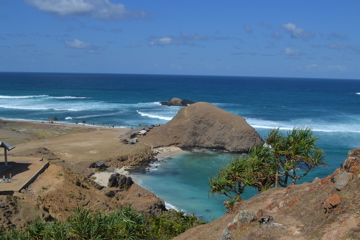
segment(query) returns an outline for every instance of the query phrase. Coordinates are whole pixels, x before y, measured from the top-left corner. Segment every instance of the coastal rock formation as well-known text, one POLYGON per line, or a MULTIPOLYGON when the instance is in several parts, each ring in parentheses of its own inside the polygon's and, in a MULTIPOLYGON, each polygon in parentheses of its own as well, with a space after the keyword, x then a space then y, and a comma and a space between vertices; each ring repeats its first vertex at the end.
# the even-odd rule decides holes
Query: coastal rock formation
POLYGON ((118 173, 115 173, 111 175, 108 182, 108 187, 115 187, 126 190, 130 188, 133 183, 134 183, 131 177, 129 177, 122 175, 118 173))
POLYGON ((257 132, 241 116, 233 114, 211 104, 204 102, 198 102, 180 110, 174 118, 166 124, 152 130, 144 137, 140 139, 154 147, 169 146, 178 146, 182 148, 206 148, 224 150, 232 152, 247 152, 251 147, 262 145, 264 142, 257 132))
POLYGON ((322 179, 316 178, 310 183, 305 183, 297 185, 291 185, 286 188, 274 188, 259 194, 248 200, 236 203, 233 211, 227 213, 221 218, 213 222, 191 229, 175 238, 176 239, 358 239, 360 231, 360 219, 359 215, 360 203, 358 200, 360 197, 360 180, 359 176, 360 172, 360 148, 349 151, 348 157, 344 162, 339 169, 335 170, 333 174, 322 179))
POLYGON ((193 101, 184 99, 184 100, 175 97, 165 102, 160 102, 161 105, 172 106, 187 106, 196 102, 193 101))

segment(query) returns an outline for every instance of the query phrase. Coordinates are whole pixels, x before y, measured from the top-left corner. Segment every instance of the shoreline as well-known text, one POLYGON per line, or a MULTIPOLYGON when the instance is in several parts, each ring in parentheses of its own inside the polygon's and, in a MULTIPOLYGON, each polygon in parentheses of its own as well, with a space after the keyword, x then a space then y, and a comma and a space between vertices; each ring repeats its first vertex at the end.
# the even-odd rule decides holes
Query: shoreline
POLYGON ((56 121, 40 120, 36 120, 20 119, 16 119, 0 118, 0 122, 5 122, 24 123, 43 124, 47 124, 57 126, 67 126, 80 127, 101 128, 109 128, 122 129, 126 129, 141 128, 141 126, 137 125, 117 124, 112 124, 92 123, 87 123, 77 122, 79 123, 73 122, 56 121))
MULTIPOLYGON (((99 171, 89 170, 89 164, 102 158, 105 160, 111 158, 114 160, 118 158, 116 154, 111 152, 114 147, 118 150, 114 151, 122 154, 125 150, 129 154, 136 153, 141 150, 140 145, 149 145, 141 142, 141 137, 138 144, 132 145, 126 145, 120 144, 119 136, 132 129, 129 128, 110 128, 105 126, 76 124, 70 124, 58 122, 51 123, 46 121, 22 120, 4 119, 0 117, 0 141, 15 143, 16 150, 10 152, 9 159, 13 153, 17 156, 19 150, 22 154, 31 155, 35 153, 32 150, 45 152, 48 149, 56 155, 57 160, 51 160, 52 164, 58 165, 75 173, 79 173, 84 176, 88 176, 95 182, 102 186, 107 187, 108 181, 112 173, 119 173, 126 176, 132 177, 134 182, 141 187, 157 196, 151 189, 145 188, 139 179, 137 175, 144 174, 155 169, 157 164, 161 164, 161 160, 171 159, 172 156, 184 154, 190 152, 174 146, 151 148, 155 155, 155 161, 145 166, 139 165, 131 166, 126 164, 120 167, 109 167, 104 171, 99 171), (108 148, 109 144, 113 146, 112 148, 108 148), (136 171, 137 168, 143 171, 136 171)), ((164 200, 167 209, 179 210, 179 208, 171 203, 164 200)))
POLYGON ((151 165, 155 163, 160 162, 165 159, 171 159, 172 156, 188 153, 188 151, 183 150, 178 147, 173 146, 169 147, 161 147, 153 149, 154 152, 157 153, 156 158, 157 160, 150 164, 145 166, 124 166, 120 168, 115 168, 111 167, 108 169, 102 172, 96 172, 90 177, 95 177, 94 181, 102 186, 107 187, 108 180, 112 174, 117 173, 127 176, 134 178, 132 179, 137 179, 136 181, 138 185, 140 185, 138 179, 138 177, 135 175, 142 174, 146 174, 146 173, 151 171, 151 165), (140 170, 136 170, 138 169, 142 169, 142 171, 140 170))

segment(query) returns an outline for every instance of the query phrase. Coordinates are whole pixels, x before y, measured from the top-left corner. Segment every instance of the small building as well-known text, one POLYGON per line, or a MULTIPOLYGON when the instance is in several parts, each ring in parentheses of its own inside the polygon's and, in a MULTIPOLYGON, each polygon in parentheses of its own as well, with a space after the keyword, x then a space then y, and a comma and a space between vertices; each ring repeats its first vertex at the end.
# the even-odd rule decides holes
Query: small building
POLYGON ((98 161, 93 163, 88 167, 93 168, 98 168, 102 169, 106 168, 105 162, 101 160, 98 161))

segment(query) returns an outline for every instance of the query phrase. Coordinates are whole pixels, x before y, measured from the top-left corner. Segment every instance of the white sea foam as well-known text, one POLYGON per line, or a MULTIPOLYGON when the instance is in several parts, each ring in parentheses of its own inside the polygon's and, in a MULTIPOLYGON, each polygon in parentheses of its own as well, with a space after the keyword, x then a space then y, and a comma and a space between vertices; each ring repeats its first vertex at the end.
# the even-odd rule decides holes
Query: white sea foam
POLYGON ((46 98, 53 99, 85 99, 88 97, 73 96, 57 96, 59 97, 53 96, 49 96, 46 98))
POLYGON ((179 211, 178 208, 177 208, 173 205, 167 202, 165 202, 165 206, 167 210, 174 209, 172 210, 179 211))
POLYGON ((86 115, 73 117, 74 119, 87 118, 101 117, 106 116, 113 116, 118 114, 118 112, 116 112, 114 113, 100 114, 86 115))
POLYGON ((35 98, 39 98, 48 97, 48 95, 34 95, 18 96, 12 96, 4 95, 0 95, 0 99, 22 99, 35 98))
POLYGON ((70 117, 65 117, 65 120, 72 120, 74 118, 70 117))
POLYGON ((304 128, 309 128, 316 132, 339 132, 360 133, 360 122, 358 121, 352 120, 346 123, 342 122, 337 122, 315 121, 312 119, 299 119, 292 121, 285 122, 281 121, 270 121, 261 119, 249 118, 248 117, 247 122, 253 127, 259 129, 271 129, 278 128, 282 130, 292 130, 294 127, 299 128, 299 127, 304 128))
POLYGON ((0 95, 0 99, 33 99, 37 98, 37 99, 41 98, 54 99, 84 99, 87 97, 73 96, 58 96, 40 95, 32 95, 16 96, 4 95, 0 95))
POLYGON ((150 114, 142 112, 141 112, 137 110, 137 113, 144 117, 154 118, 164 120, 169 121, 173 118, 171 117, 160 116, 158 115, 150 114))

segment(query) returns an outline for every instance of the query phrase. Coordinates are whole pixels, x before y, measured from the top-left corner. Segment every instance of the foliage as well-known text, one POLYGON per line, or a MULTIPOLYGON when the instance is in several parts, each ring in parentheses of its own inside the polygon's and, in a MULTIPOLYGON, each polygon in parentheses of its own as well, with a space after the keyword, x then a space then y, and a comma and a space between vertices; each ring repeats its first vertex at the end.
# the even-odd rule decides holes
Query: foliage
POLYGON ((253 148, 248 155, 240 157, 222 169, 216 176, 209 180, 210 190, 210 194, 220 194, 229 198, 229 203, 241 200, 241 195, 248 186, 257 188, 259 192, 264 191, 274 186, 279 186, 286 187, 290 180, 293 185, 297 180, 303 177, 314 167, 320 165, 325 165, 323 158, 324 154, 322 150, 318 149, 315 144, 318 139, 313 136, 313 132, 309 129, 294 128, 293 130, 288 132, 286 136, 277 129, 270 131, 265 145, 253 148), (298 175, 299 169, 303 173, 298 175))
POLYGON ((295 128, 286 136, 279 131, 279 129, 272 130, 266 140, 267 144, 271 146, 271 149, 278 173, 278 180, 280 185, 286 187, 288 183, 288 179, 290 178, 292 184, 295 184, 297 180, 305 176, 313 167, 321 165, 325 165, 324 156, 324 152, 316 147, 316 141, 319 139, 314 136, 312 131, 308 128, 305 129, 295 128), (301 175, 297 176, 298 168, 306 170, 301 175))
POLYGON ((152 217, 148 216, 148 220, 149 228, 151 232, 152 239, 171 239, 176 236, 184 232, 188 229, 201 224, 205 223, 204 221, 199 219, 193 215, 187 215, 183 212, 179 212, 171 210, 159 216, 152 217))
POLYGON ((13 228, 6 230, 0 230, 0 239, 91 239, 169 239, 174 237, 190 228, 205 223, 192 215, 186 215, 182 212, 170 211, 162 215, 153 217, 141 214, 133 210, 130 205, 108 214, 93 211, 79 207, 64 221, 59 221, 55 220, 51 222, 46 222, 38 218, 28 223, 24 229, 17 229, 13 228))

